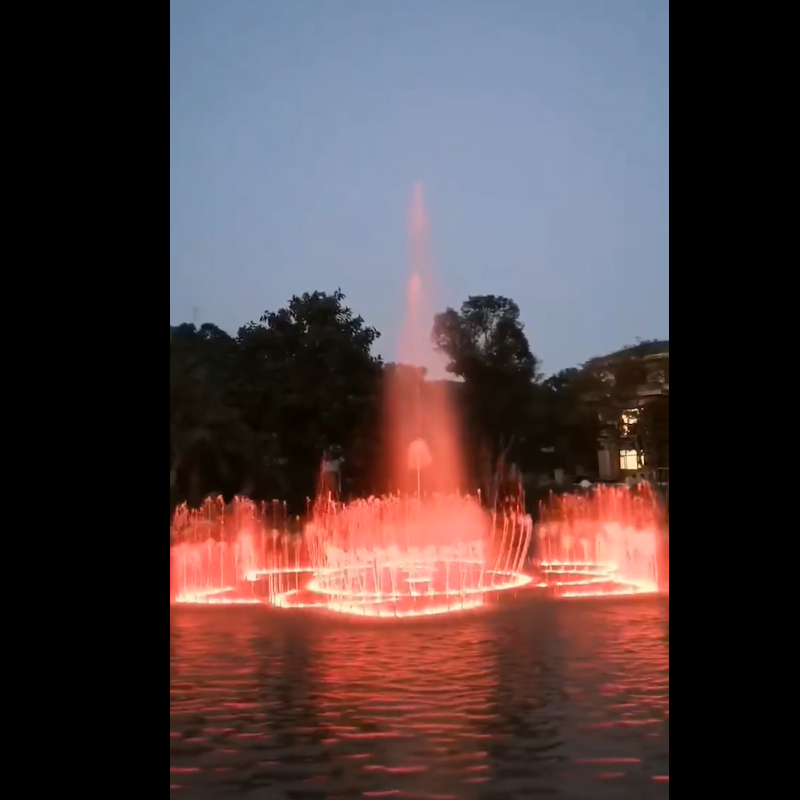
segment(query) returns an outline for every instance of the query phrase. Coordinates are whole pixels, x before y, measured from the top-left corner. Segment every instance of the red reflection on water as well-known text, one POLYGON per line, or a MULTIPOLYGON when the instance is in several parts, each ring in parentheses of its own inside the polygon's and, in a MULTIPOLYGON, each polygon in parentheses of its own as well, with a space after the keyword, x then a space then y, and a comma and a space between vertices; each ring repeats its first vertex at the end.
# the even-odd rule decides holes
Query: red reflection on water
POLYGON ((569 626, 569 636, 563 639, 563 683, 570 700, 568 720, 570 726, 578 735, 579 750, 571 759, 577 778, 584 774, 588 780, 624 779, 646 796, 645 786, 655 781, 669 768, 669 645, 664 629, 665 598, 638 602, 567 604, 556 606, 559 620, 569 626))
POLYGON ((454 629, 443 621, 429 625, 378 626, 371 632, 360 626, 338 630, 320 639, 315 648, 315 698, 319 720, 326 729, 326 742, 337 764, 343 765, 343 783, 359 787, 365 796, 469 797, 470 786, 490 774, 489 757, 485 747, 485 723, 495 719, 496 673, 492 668, 492 651, 479 616, 454 629), (391 670, 375 670, 374 663, 391 664, 391 670), (439 643, 430 647, 431 636, 439 643))
POLYGON ((664 722, 669 703, 668 644, 664 635, 664 601, 510 605, 501 612, 391 625, 365 621, 266 614, 243 609, 204 613, 185 608, 171 611, 171 766, 200 768, 198 773, 171 774, 171 786, 223 786, 216 767, 233 768, 234 776, 226 788, 269 785, 300 789, 301 782, 326 782, 327 797, 350 791, 390 791, 413 797, 431 793, 476 798, 487 781, 498 792, 555 792, 558 786, 570 797, 592 796, 592 783, 609 779, 625 781, 625 796, 649 797, 668 788, 669 739, 664 722))

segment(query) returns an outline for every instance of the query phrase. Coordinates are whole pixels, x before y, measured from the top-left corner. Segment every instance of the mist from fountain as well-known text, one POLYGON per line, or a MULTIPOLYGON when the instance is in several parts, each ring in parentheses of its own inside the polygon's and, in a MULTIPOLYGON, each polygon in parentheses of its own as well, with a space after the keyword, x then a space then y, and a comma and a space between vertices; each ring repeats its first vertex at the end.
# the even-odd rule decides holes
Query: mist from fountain
POLYGON ((533 533, 529 517, 521 526, 499 546, 493 539, 496 527, 480 505, 479 499, 460 494, 464 472, 458 416, 450 386, 425 382, 423 366, 436 360, 430 338, 434 310, 433 271, 427 215, 424 208, 422 186, 416 185, 408 217, 410 249, 407 307, 397 355, 401 368, 388 372, 384 393, 385 431, 389 449, 386 460, 387 482, 398 494, 345 503, 319 497, 306 538, 316 573, 307 590, 325 597, 328 609, 371 616, 403 616, 439 613, 480 606, 487 594, 527 583, 530 579, 520 571, 533 533))

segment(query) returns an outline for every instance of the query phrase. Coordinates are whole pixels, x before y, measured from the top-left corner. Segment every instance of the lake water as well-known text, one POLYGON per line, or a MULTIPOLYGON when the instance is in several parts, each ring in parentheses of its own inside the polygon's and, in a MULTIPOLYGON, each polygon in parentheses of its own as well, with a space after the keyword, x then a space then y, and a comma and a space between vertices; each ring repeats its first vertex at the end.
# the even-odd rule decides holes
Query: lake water
POLYGON ((547 602, 524 595, 482 612, 412 621, 368 621, 250 607, 170 609, 170 782, 172 798, 349 798, 372 797, 465 798, 669 798, 669 598, 547 602))

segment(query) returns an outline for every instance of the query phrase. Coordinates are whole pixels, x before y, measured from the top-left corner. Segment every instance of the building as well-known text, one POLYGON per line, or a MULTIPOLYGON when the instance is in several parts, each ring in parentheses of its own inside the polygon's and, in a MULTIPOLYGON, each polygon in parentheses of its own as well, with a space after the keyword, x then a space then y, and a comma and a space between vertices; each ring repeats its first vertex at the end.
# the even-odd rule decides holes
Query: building
POLYGON ((601 480, 620 480, 630 477, 668 481, 669 459, 669 341, 649 341, 625 348, 609 355, 591 360, 583 367, 596 377, 600 387, 591 397, 597 405, 601 423, 601 431, 598 453, 598 469, 601 480))

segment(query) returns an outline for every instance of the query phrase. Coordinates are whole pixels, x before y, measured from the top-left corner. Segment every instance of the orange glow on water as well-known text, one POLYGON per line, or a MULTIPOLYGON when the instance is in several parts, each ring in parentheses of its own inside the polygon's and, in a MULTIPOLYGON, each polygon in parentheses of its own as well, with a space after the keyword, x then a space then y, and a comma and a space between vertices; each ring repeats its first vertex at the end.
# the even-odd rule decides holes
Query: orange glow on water
POLYGON ((333 759, 346 785, 358 788, 357 797, 458 798, 478 796, 470 789, 492 771, 486 749, 487 728, 496 718, 494 704, 498 684, 490 633, 479 621, 454 626, 441 619, 431 621, 431 634, 414 626, 388 626, 379 636, 352 636, 346 640, 321 636, 314 649, 315 701, 333 759))

